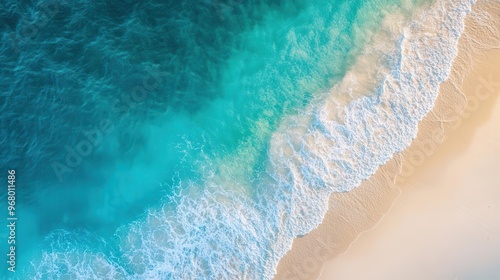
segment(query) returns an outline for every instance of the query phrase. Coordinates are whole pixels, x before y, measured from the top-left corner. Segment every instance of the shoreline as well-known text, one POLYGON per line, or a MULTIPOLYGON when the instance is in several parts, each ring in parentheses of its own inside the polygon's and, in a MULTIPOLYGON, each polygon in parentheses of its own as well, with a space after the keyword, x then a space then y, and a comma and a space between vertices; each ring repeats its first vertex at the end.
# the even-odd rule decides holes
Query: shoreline
MULTIPOLYGON (((431 112, 419 123, 418 136, 407 149, 396 155, 387 163, 378 169, 376 173, 353 190, 347 193, 335 193, 330 196, 329 209, 322 222, 318 227, 305 236, 295 239, 291 250, 281 259, 274 279, 316 279, 320 274, 324 262, 334 259, 345 251, 360 237, 361 233, 376 227, 384 216, 393 207, 401 193, 401 186, 413 176, 417 176, 420 170, 420 166, 426 164, 426 159, 434 154, 445 141, 449 143, 454 131, 461 126, 462 119, 471 115, 478 109, 477 104, 490 97, 486 96, 484 89, 489 86, 484 82, 489 77, 482 77, 482 90, 478 90, 479 85, 472 89, 463 83, 464 79, 474 74, 471 70, 475 62, 480 60, 487 45, 493 47, 499 41, 500 35, 499 30, 489 30, 476 14, 487 12, 498 21, 500 17, 500 3, 496 2, 479 0, 473 7, 473 13, 468 15, 465 22, 465 29, 458 43, 459 52, 453 63, 452 69, 448 80, 441 85, 438 97, 431 112)), ((495 56, 500 58, 500 50, 495 56)), ((492 60, 484 56, 487 61, 492 60)))
POLYGON ((326 262, 318 280, 334 279, 341 280, 346 279, 409 279, 497 279, 500 275, 500 269, 491 264, 500 260, 500 251, 494 249, 500 248, 500 220, 496 214, 500 201, 500 190, 498 184, 500 177, 495 167, 500 164, 500 159, 494 156, 500 155, 500 132, 494 128, 500 127, 500 68, 493 69, 494 65, 500 65, 500 49, 486 52, 471 76, 464 81, 470 89, 473 83, 481 85, 480 77, 493 73, 493 81, 497 81, 496 90, 488 99, 483 100, 472 114, 465 113, 460 127, 450 132, 442 147, 433 154, 407 178, 398 184, 402 191, 390 210, 383 217, 374 228, 362 233, 351 245, 348 250, 335 259, 326 262), (364 270, 356 270, 360 266, 364 270))

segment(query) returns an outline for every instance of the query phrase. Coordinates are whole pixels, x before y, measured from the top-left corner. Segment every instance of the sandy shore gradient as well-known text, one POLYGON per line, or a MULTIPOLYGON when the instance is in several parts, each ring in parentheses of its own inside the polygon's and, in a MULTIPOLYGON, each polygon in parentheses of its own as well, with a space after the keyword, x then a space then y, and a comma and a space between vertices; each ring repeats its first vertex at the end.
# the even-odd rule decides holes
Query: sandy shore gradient
POLYGON ((348 193, 336 193, 330 197, 329 210, 320 226, 307 235, 294 241, 292 248, 280 262, 275 279, 407 279, 500 279, 500 269, 495 265, 500 259, 500 218, 497 214, 500 207, 500 171, 495 170, 500 164, 500 70, 500 1, 479 0, 466 20, 466 28, 459 42, 459 53, 454 62, 449 80, 441 85, 440 93, 434 108, 420 124, 417 138, 408 149, 398 154, 359 187, 348 193))

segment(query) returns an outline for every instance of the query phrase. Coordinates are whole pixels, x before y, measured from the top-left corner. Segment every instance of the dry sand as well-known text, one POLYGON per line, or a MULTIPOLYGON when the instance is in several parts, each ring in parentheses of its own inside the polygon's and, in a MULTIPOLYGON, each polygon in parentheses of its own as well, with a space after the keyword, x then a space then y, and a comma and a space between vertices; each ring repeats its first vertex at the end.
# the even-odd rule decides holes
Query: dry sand
MULTIPOLYGON (((455 131, 451 133, 441 149, 424 161, 426 162, 401 186, 402 193, 393 206, 376 227, 360 235, 347 251, 334 260, 326 263, 319 279, 353 280, 360 279, 406 279, 500 279, 500 99, 495 96, 480 104, 480 110, 474 113, 455 131)), ((486 57, 500 65, 500 51, 486 57)), ((500 69, 496 70, 495 80, 500 83, 500 69)), ((482 68, 485 75, 489 73, 487 69, 482 68)))
POLYGON ((407 150, 397 155, 360 186, 349 193, 333 194, 330 199, 330 209, 319 227, 304 237, 295 239, 292 248, 280 262, 275 279, 403 279, 500 279, 500 270, 493 265, 500 263, 500 217, 494 215, 500 208, 500 170, 495 171, 500 162, 500 102, 496 102, 500 89, 500 2, 479 0, 472 15, 466 19, 466 29, 459 43, 459 55, 455 60, 449 80, 442 85, 434 110, 420 123, 418 137, 407 150), (376 225, 373 230, 360 234, 376 225), (346 254, 338 256, 349 248, 346 254))

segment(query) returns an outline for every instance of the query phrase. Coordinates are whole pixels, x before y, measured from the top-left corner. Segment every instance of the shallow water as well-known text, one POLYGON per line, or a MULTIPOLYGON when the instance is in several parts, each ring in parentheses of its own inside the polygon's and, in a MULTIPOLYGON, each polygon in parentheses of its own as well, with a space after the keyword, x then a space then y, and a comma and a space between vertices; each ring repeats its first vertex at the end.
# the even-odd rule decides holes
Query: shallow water
POLYGON ((446 78, 463 17, 471 3, 428 6, 428 1, 216 1, 193 2, 161 1, 89 3, 85 1, 63 2, 2 3, 2 75, 0 82, 6 89, 1 98, 2 114, 1 148, 2 165, 18 173, 18 278, 98 277, 184 279, 271 278, 278 260, 289 248, 293 237, 309 232, 321 220, 329 192, 351 190, 396 152, 410 143, 418 122, 432 106, 439 82, 446 78), (420 9, 438 11, 431 15, 428 45, 417 44, 423 39, 422 19, 412 17, 420 9), (445 45, 450 52, 435 53, 445 45), (441 36, 442 42, 435 41, 432 34, 441 36), (444 21, 443 30, 433 28, 444 21))

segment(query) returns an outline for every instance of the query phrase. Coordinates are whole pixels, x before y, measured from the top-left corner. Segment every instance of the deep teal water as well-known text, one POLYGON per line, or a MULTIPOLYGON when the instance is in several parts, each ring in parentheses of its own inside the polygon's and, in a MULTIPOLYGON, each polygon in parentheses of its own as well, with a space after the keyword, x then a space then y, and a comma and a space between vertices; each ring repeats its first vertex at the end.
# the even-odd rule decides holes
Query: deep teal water
MULTIPOLYGON (((409 13, 423 1, 368 0, 268 1, 103 1, 98 3, 81 1, 7 1, 0 4, 0 16, 2 40, 0 59, 1 111, 0 153, 2 170, 15 169, 17 176, 19 277, 39 272, 36 276, 44 279, 71 273, 71 265, 56 264, 59 275, 39 263, 43 252, 76 251, 101 252, 123 270, 122 277, 135 275, 142 271, 119 256, 123 253, 121 232, 130 224, 147 216, 148 210, 162 207, 173 213, 177 199, 205 191, 207 178, 214 175, 235 183, 232 187, 249 199, 259 200, 267 190, 253 183, 262 177, 272 135, 286 117, 302 111, 315 100, 322 98, 345 74, 370 41, 370 34, 377 32, 387 11, 399 7, 409 13)), ((6 232, 1 230, 0 249, 6 252, 6 232)), ((183 249, 178 252, 201 260, 205 257, 183 249)), ((5 215, 5 196, 2 190, 0 211, 5 215)), ((165 242, 174 242, 166 233, 163 237, 165 242)), ((72 255, 62 255, 60 260, 70 259, 72 255)), ((174 273, 162 277, 176 277, 174 273)))

